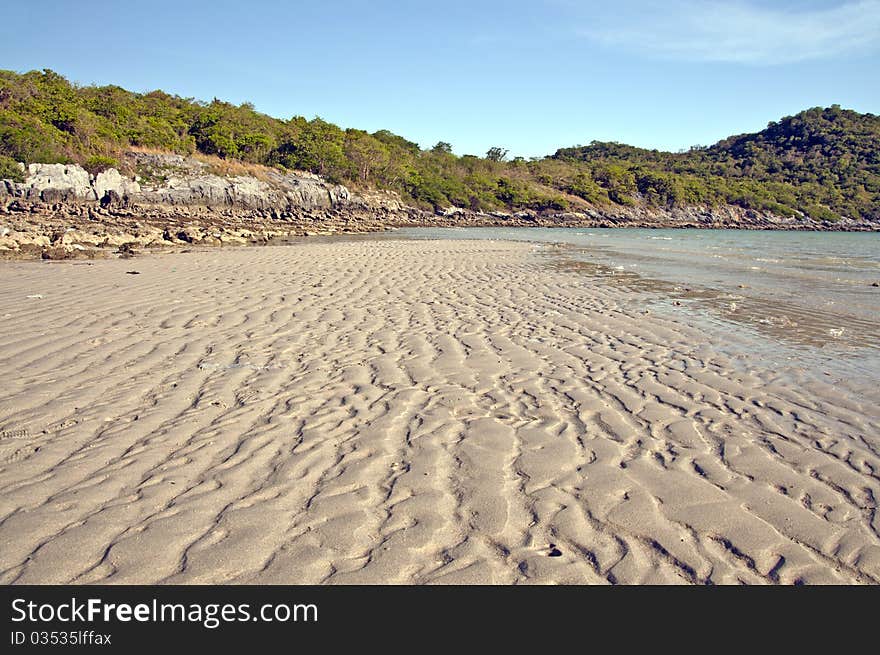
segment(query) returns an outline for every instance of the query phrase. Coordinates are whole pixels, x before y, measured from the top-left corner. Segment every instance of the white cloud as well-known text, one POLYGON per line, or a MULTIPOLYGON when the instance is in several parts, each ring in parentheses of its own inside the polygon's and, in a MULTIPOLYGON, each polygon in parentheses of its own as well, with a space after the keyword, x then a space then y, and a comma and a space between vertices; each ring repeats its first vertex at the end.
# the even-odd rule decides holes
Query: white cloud
POLYGON ((614 16, 593 16, 594 22, 588 29, 581 30, 580 34, 604 46, 629 50, 652 56, 682 60, 726 62, 765 65, 780 64, 870 52, 880 47, 880 0, 858 0, 823 8, 769 8, 744 3, 698 2, 694 0, 674 0, 652 7, 640 6, 637 12, 625 18, 619 13, 614 16))

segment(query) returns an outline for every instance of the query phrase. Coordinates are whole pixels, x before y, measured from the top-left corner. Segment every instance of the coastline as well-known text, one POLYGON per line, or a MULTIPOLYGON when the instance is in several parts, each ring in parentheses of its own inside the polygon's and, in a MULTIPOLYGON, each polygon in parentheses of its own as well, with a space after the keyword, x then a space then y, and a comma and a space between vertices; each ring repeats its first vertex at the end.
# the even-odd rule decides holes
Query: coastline
POLYGON ((39 266, 3 263, 14 275, 0 277, 0 370, 9 382, 2 393, 0 469, 0 579, 5 583, 363 583, 880 583, 878 394, 855 397, 847 389, 803 372, 746 367, 685 317, 644 314, 640 290, 605 283, 549 264, 551 246, 503 241, 406 241, 391 239, 326 242, 308 239, 289 246, 219 250, 39 266))
POLYGON ((350 205, 319 209, 258 210, 233 206, 223 207, 196 205, 136 205, 121 207, 102 207, 94 203, 49 203, 17 199, 0 206, 0 260, 67 259, 92 259, 154 251, 165 251, 196 246, 215 247, 258 245, 303 237, 369 233, 416 227, 452 227, 471 228, 502 227, 700 229, 875 232, 880 231, 880 223, 851 221, 827 222, 789 219, 737 207, 633 208, 601 208, 575 213, 499 212, 485 213, 453 208, 442 213, 426 211, 383 198, 361 198, 350 205))
POLYGON ((262 168, 220 171, 198 158, 131 151, 126 154, 127 165, 141 172, 130 178, 111 167, 93 175, 76 164, 30 164, 24 183, 0 179, 0 259, 89 259, 120 255, 129 256, 141 250, 164 250, 197 246, 230 246, 263 244, 302 237, 387 231, 399 228, 478 227, 679 228, 818 231, 880 231, 880 222, 873 220, 815 220, 803 214, 788 216, 731 205, 659 206, 632 199, 628 205, 592 205, 582 202, 569 211, 531 210, 483 212, 457 207, 429 210, 406 204, 396 192, 361 189, 354 191, 310 173, 262 168))

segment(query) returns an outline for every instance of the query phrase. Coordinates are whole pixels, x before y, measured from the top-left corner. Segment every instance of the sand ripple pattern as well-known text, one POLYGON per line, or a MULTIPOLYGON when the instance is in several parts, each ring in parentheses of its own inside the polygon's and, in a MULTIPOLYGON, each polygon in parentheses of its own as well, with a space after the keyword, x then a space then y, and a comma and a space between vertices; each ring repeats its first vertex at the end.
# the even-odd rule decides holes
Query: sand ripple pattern
POLYGON ((746 370, 714 351, 710 338, 681 323, 639 313, 638 295, 548 266, 538 247, 520 243, 460 241, 371 241, 240 249, 81 264, 7 264, 0 271, 0 583, 880 583, 880 405, 857 400, 833 385, 769 370, 746 370))

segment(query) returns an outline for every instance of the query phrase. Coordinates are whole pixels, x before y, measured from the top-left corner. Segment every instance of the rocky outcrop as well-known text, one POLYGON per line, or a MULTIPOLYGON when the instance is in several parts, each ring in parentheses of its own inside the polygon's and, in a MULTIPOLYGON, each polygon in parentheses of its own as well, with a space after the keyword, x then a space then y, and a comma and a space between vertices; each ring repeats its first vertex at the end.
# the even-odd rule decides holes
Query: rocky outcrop
MULTIPOLYGON (((588 207, 578 211, 556 212, 536 212, 528 210, 516 212, 475 212, 465 208, 451 207, 437 212, 436 222, 444 225, 466 227, 595 227, 659 228, 752 229, 841 231, 880 231, 880 223, 866 220, 843 219, 836 221, 816 221, 804 216, 789 217, 776 215, 770 212, 748 209, 733 205, 670 207, 655 207, 644 205, 627 207, 614 206, 588 207)), ((424 225, 424 221, 412 224, 424 225)))
POLYGON ((346 187, 327 183, 318 176, 302 172, 290 173, 267 168, 259 170, 259 177, 252 175, 222 176, 211 172, 209 165, 195 159, 174 155, 133 153, 127 155, 134 169, 143 172, 140 191, 131 197, 135 203, 176 206, 183 205, 199 205, 211 207, 229 207, 248 210, 274 210, 280 212, 302 209, 308 210, 323 209, 347 203, 352 196, 346 187))
POLYGON ((381 231, 399 224, 418 224, 421 211, 400 205, 389 193, 386 205, 373 206, 356 197, 348 204, 315 209, 264 210, 200 205, 101 205, 96 202, 68 202, 51 204, 19 198, 0 200, 0 259, 60 259, 128 256, 144 250, 256 244, 312 236, 381 231))
POLYGON ((104 204, 123 202, 129 199, 137 198, 141 190, 138 182, 123 176, 114 168, 110 168, 97 174, 92 184, 96 198, 104 204))
POLYGON ((395 192, 365 190, 355 195, 343 186, 330 184, 315 175, 231 164, 227 175, 202 161, 177 155, 130 153, 126 162, 131 177, 111 168, 93 176, 77 165, 35 163, 27 167, 25 183, 0 180, 0 258, 41 258, 50 259, 128 256, 142 249, 240 245, 309 236, 377 231, 401 227, 670 227, 825 230, 878 230, 880 224, 864 221, 815 222, 805 217, 784 217, 734 206, 699 206, 668 208, 632 206, 585 207, 576 212, 478 212, 455 207, 435 212, 409 207, 395 192))
POLYGON ((377 193, 375 201, 354 197, 346 187, 328 183, 317 175, 230 164, 233 174, 224 174, 205 162, 184 156, 133 152, 126 155, 125 168, 132 174, 124 175, 114 167, 92 175, 76 164, 33 164, 25 169, 25 182, 0 181, 0 258, 39 258, 54 259, 105 256, 116 251, 126 255, 142 249, 215 245, 237 245, 310 235, 379 230, 402 219, 391 214, 408 211, 394 194, 377 193))
POLYGON ((4 180, 0 187, 0 194, 31 201, 50 203, 98 202, 105 207, 109 205, 148 205, 225 207, 243 210, 264 210, 280 212, 325 209, 349 203, 352 195, 345 186, 329 184, 318 176, 299 172, 295 173, 266 169, 260 171, 260 177, 249 175, 224 176, 211 172, 209 164, 184 156, 132 152, 127 154, 127 165, 139 173, 131 177, 124 176, 114 167, 93 175, 76 164, 32 164, 28 166, 25 181, 21 183, 4 180))
POLYGON ((97 196, 93 184, 93 178, 89 173, 79 166, 74 164, 31 164, 27 167, 26 182, 19 184, 7 182, 7 191, 10 195, 22 197, 29 200, 40 200, 51 203, 56 202, 67 202, 96 200, 97 196))

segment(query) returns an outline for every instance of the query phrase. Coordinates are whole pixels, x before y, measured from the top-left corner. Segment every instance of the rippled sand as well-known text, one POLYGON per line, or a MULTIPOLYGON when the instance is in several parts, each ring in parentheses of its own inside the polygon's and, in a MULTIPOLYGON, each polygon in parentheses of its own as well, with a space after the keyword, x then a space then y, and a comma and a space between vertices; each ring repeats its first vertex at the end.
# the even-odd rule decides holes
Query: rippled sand
POLYGON ((2 583, 608 583, 880 583, 880 391, 850 394, 844 386, 770 368, 750 368, 722 354, 710 335, 680 319, 642 313, 639 291, 617 287, 547 264, 547 249, 521 243, 452 240, 339 242, 201 252, 89 263, 3 264, 0 268, 0 577, 2 583))

